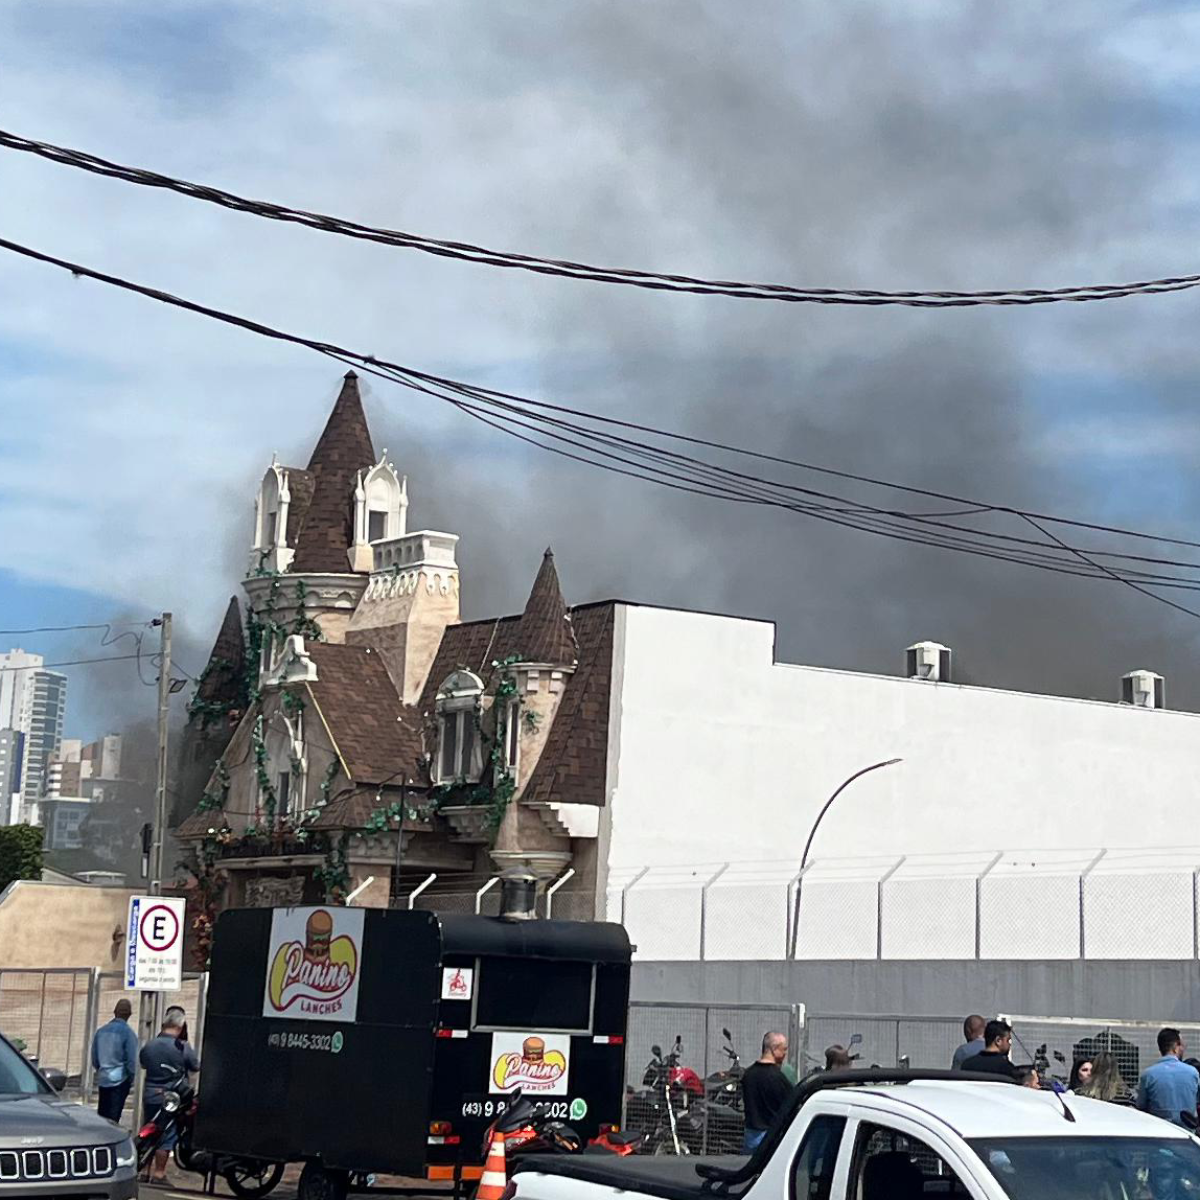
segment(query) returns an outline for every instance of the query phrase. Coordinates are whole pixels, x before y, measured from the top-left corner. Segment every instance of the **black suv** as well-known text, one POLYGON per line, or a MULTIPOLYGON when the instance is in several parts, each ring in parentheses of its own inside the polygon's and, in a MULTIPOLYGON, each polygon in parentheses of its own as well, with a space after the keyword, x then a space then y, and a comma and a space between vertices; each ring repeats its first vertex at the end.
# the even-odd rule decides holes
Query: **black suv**
POLYGON ((128 1132, 79 1104, 63 1100, 51 1084, 64 1082, 55 1072, 39 1073, 12 1044, 0 1035, 0 1198, 58 1198, 62 1200, 136 1200, 137 1188, 134 1147, 128 1132))

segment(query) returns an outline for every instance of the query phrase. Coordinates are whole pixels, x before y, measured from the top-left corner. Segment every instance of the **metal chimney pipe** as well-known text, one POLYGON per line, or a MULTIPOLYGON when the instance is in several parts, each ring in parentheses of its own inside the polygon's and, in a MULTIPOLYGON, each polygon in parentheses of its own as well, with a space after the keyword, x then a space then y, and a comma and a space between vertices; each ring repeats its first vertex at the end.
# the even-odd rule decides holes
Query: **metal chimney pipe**
POLYGON ((510 868, 500 874, 501 889, 499 918, 512 921, 536 919, 537 877, 523 868, 510 868))

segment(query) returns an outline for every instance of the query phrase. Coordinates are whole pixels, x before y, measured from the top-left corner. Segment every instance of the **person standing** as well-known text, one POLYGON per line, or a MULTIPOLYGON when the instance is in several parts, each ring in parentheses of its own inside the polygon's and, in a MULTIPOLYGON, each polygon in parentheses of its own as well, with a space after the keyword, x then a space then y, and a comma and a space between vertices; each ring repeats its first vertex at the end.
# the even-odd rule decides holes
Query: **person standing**
POLYGON ((827 1048, 825 1052, 825 1072, 832 1072, 843 1071, 852 1069, 853 1063, 853 1057, 841 1044, 836 1044, 827 1048))
POLYGON ((115 1006, 112 1019, 96 1031, 92 1041, 91 1058, 98 1090, 98 1114, 119 1124, 138 1066, 138 1039, 128 1022, 132 1014, 132 1005, 128 999, 122 997, 115 1006))
POLYGON ((1015 1070, 1010 1058, 1012 1039, 1012 1026, 999 1018, 987 1022, 984 1032, 985 1047, 982 1051, 963 1060, 960 1068, 966 1072, 995 1074, 1015 1078, 1015 1070))
POLYGON ((977 1013, 966 1017, 963 1023, 964 1043, 957 1048, 953 1055, 951 1066, 952 1070, 962 1069, 964 1060, 980 1053, 985 1049, 984 1033, 986 1025, 985 1018, 977 1013))
POLYGON ((1183 1061, 1185 1046, 1179 1029, 1168 1027, 1160 1031, 1157 1040, 1161 1058, 1142 1073, 1137 1092, 1136 1107, 1179 1126, 1186 1127, 1181 1113, 1196 1114, 1200 1103, 1200 1072, 1183 1061))
MULTIPOLYGON (((165 1092, 181 1090, 189 1085, 189 1075, 200 1070, 200 1063, 192 1047, 181 1038, 182 1024, 179 1009, 168 1009, 160 1033, 143 1047, 140 1054, 141 1065, 146 1070, 143 1105, 143 1121, 150 1122, 161 1107, 165 1092)), ((149 1182, 165 1183, 167 1160, 178 1136, 175 1122, 171 1121, 155 1153, 149 1182)))
POLYGON ((788 1042, 784 1033, 768 1032, 763 1038, 761 1058, 744 1071, 742 1085, 745 1125, 743 1153, 750 1154, 759 1145, 776 1116, 785 1105, 792 1090, 780 1066, 787 1058, 788 1042))

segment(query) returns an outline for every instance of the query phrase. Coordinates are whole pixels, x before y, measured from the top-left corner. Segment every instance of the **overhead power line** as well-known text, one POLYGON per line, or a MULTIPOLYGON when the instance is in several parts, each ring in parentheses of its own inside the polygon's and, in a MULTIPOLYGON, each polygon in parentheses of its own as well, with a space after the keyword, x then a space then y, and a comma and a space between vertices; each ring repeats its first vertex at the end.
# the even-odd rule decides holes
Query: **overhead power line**
POLYGON ((538 448, 599 469, 677 491, 733 503, 766 506, 902 542, 946 550, 1080 578, 1122 583, 1189 615, 1200 616, 1149 589, 1200 590, 1199 561, 1131 554, 1119 549, 1072 546, 1040 526, 1057 523, 1108 536, 1128 537, 1200 549, 1200 542, 1039 513, 904 485, 594 414, 436 376, 326 342, 294 334, 0 239, 0 248, 109 285, 279 341, 308 348, 337 361, 452 405, 466 416, 538 448), (655 443, 655 439, 787 467, 845 478, 863 486, 916 494, 968 510, 957 514, 885 507, 771 477, 744 472, 655 443), (1045 537, 1044 541, 960 522, 988 518, 1019 518, 1045 537))
POLYGON ((0 636, 16 636, 35 633, 45 633, 78 631, 103 630, 110 631, 117 628, 137 628, 148 627, 149 622, 103 622, 99 623, 33 627, 21 629, 0 629, 0 636))
POLYGON ((23 670, 38 670, 69 666, 88 665, 103 663, 123 661, 130 661, 138 658, 138 654, 126 654, 114 656, 60 661, 39 664, 35 667, 0 667, 0 671, 7 672, 23 670))
POLYGON ((1117 284, 1082 284, 1051 289, 1017 288, 960 291, 946 290, 888 290, 802 286, 725 280, 628 268, 604 267, 582 262, 508 251, 362 224, 351 220, 246 197, 205 184, 196 183, 143 168, 116 163, 84 151, 42 142, 0 129, 0 147, 32 154, 50 161, 141 186, 165 190, 236 211, 357 239, 482 265, 654 290, 795 303, 933 308, 988 306, 1022 306, 1069 302, 1087 302, 1186 290, 1200 285, 1200 274, 1179 275, 1117 284))

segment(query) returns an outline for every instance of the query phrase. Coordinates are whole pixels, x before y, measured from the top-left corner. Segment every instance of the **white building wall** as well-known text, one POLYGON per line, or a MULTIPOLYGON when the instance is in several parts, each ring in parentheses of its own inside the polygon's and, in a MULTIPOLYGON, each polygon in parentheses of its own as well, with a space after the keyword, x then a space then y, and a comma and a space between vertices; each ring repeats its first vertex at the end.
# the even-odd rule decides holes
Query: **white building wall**
MULTIPOLYGON (((830 932, 811 957, 972 957, 975 950, 975 879, 999 851, 1031 850, 1075 864, 1040 871, 1034 854, 1011 869, 1021 875, 1010 882, 1005 864, 979 886, 984 915, 1001 903, 1018 919, 1008 938, 987 920, 983 952, 1078 954, 1078 874, 1090 860, 1087 849, 1121 851, 1177 846, 1188 837, 1180 823, 1200 799, 1200 715, 774 663, 771 623, 625 605, 617 613, 607 847, 609 915, 617 916, 622 887, 647 866, 681 868, 695 886, 679 891, 678 942, 691 946, 701 886, 723 862, 797 864, 813 820, 834 789, 862 767, 895 756, 905 760, 850 784, 823 821, 811 854, 820 864, 806 882, 801 930, 830 932), (886 871, 831 873, 829 859, 896 861, 901 856, 958 856, 962 870, 916 870, 911 863, 881 884, 886 871), (881 894, 884 914, 876 932, 872 916, 881 894)), ((1131 953, 1129 932, 1110 920, 1100 934, 1101 913, 1135 914, 1148 893, 1137 865, 1123 879, 1102 868, 1088 878, 1088 918, 1098 926, 1089 956, 1131 953)), ((1181 929, 1133 939, 1153 955, 1191 954, 1191 872, 1182 868, 1177 879, 1155 878, 1166 910, 1178 907, 1181 929)), ((781 953, 791 890, 777 867, 770 889, 745 910, 746 921, 768 920, 781 953)), ((709 886, 709 909, 727 925, 726 875, 709 886)), ((657 870, 633 887, 628 896, 656 884, 657 870)), ((669 887, 652 904, 669 908, 669 887)), ((728 956, 711 942, 708 957, 728 956)))

